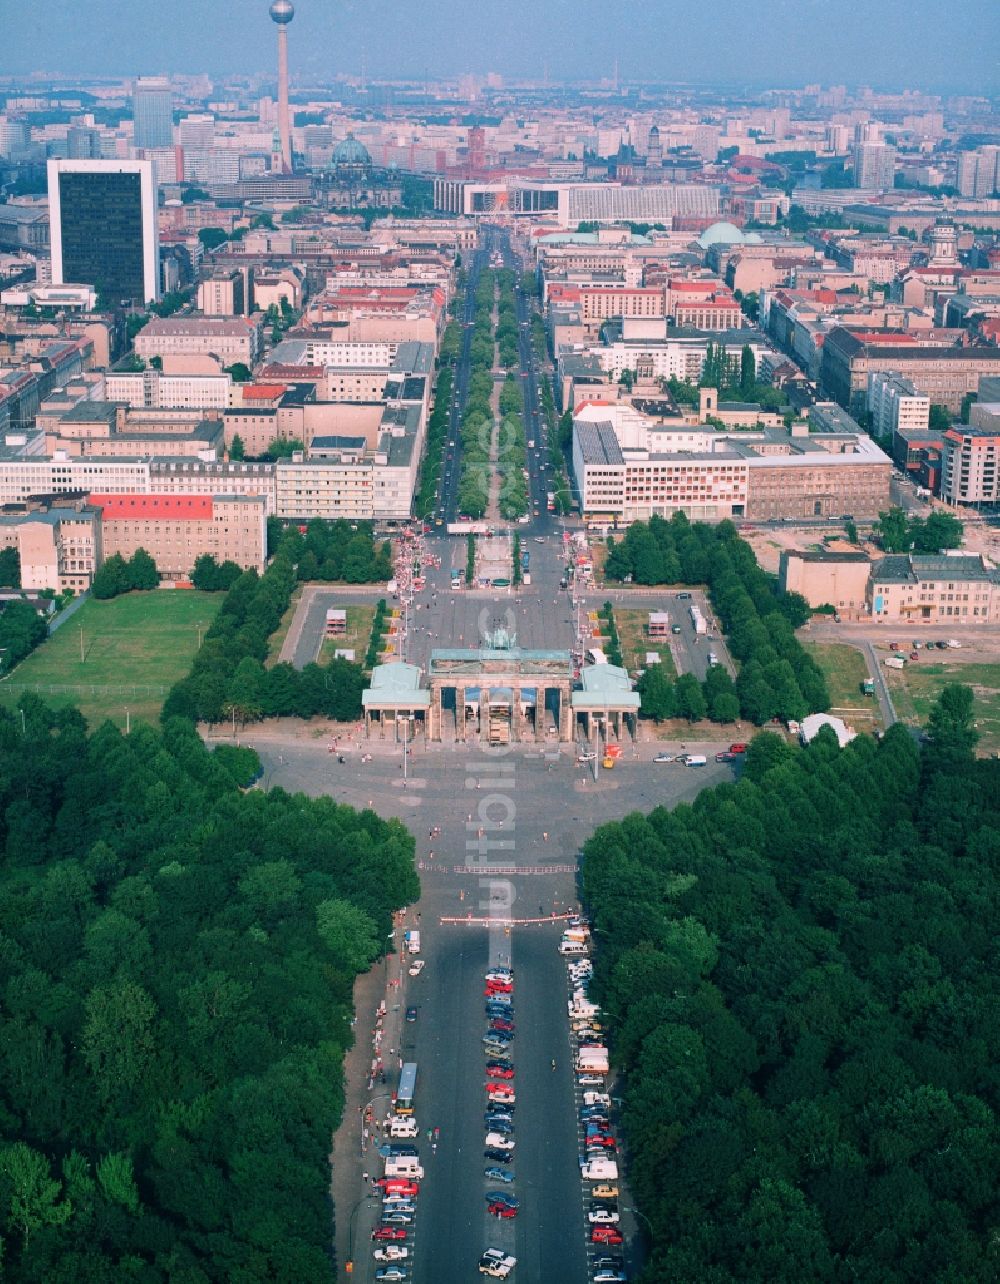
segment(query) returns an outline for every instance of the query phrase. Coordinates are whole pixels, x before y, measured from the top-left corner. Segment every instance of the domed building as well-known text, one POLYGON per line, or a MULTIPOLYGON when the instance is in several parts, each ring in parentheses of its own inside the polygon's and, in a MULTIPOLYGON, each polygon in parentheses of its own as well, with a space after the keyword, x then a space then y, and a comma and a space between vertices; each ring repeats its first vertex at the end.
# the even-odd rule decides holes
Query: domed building
POLYGON ((347 137, 334 148, 331 159, 331 168, 338 179, 342 180, 359 179, 366 180, 372 168, 372 158, 367 148, 349 132, 347 137))
POLYGON ((733 224, 725 221, 720 221, 707 228, 698 239, 698 243, 703 249, 707 250, 716 245, 737 245, 745 243, 747 239, 739 228, 733 224))

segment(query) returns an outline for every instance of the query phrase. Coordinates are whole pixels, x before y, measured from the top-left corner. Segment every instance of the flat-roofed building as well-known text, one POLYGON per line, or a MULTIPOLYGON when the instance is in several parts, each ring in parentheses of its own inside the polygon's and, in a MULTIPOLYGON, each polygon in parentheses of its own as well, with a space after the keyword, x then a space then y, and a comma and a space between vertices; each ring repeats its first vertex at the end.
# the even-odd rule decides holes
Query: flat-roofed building
POLYGON ((1000 432, 994 429, 956 425, 944 433, 941 481, 941 498, 953 504, 994 505, 1000 502, 1000 432))
POLYGON ((18 551, 22 590, 85 593, 90 587, 93 576, 102 559, 100 510, 80 500, 67 504, 38 502, 0 508, 0 548, 13 547, 18 551))
POLYGON ((140 546, 152 556, 162 577, 172 578, 189 576, 199 555, 210 554, 220 563, 229 560, 246 569, 263 570, 266 563, 266 506, 262 497, 247 496, 111 495, 91 494, 90 503, 101 510, 104 557, 118 553, 128 561, 140 546))
POLYGON ((800 594, 813 609, 828 605, 843 613, 859 613, 865 610, 870 564, 869 556, 862 551, 783 550, 779 560, 779 586, 781 590, 800 594))
POLYGON ((174 375, 151 369, 138 372, 125 373, 109 371, 105 376, 105 396, 108 401, 125 403, 133 408, 172 408, 225 409, 230 403, 233 385, 231 376, 227 373, 211 375, 174 375))
POLYGON ((927 431, 929 422, 930 397, 923 393, 918 392, 912 381, 895 371, 872 371, 868 377, 868 407, 873 435, 884 440, 892 439, 898 431, 927 431))

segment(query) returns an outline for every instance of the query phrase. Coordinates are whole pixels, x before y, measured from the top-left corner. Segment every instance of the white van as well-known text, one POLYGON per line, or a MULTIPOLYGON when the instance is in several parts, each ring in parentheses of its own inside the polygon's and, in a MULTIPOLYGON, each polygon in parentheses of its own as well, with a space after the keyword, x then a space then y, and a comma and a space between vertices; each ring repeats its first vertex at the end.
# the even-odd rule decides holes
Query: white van
POLYGON ((587 952, 586 946, 581 942, 573 940, 566 940, 564 939, 560 942, 559 949, 560 954, 564 956, 576 956, 585 955, 587 952))
POLYGON ((701 767, 707 765, 707 758, 703 755, 688 755, 686 759, 686 765, 689 767, 701 767))
POLYGON ((389 1134, 392 1138, 415 1138, 419 1136, 419 1128, 415 1119, 410 1117, 393 1116, 390 1121, 389 1134))
POLYGON ((609 1180, 616 1180, 618 1176, 618 1167, 615 1161, 604 1159, 593 1159, 581 1165, 581 1175, 583 1179, 588 1181, 609 1180))
POLYGON ((404 1177, 414 1181, 421 1181, 425 1174, 418 1157, 412 1156, 388 1157, 385 1162, 385 1177, 404 1177))

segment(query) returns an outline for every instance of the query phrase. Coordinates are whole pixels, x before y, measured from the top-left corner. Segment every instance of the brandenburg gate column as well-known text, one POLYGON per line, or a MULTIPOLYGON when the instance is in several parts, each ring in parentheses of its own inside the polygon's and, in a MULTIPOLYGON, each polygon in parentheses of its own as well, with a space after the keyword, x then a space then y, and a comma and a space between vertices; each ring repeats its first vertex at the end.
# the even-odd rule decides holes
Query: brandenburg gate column
POLYGON ((466 737, 466 688, 462 685, 456 685, 455 693, 456 739, 464 743, 466 737))
POLYGON ((572 740, 572 721, 571 690, 569 682, 564 682, 559 685, 559 740, 564 743, 572 740))

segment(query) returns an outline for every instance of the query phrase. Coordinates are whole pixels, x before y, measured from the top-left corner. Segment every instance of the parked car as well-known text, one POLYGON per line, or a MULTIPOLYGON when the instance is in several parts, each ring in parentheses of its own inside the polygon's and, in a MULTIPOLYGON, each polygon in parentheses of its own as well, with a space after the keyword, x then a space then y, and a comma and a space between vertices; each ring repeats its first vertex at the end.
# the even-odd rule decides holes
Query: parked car
POLYGON ((382 1284, 399 1284, 399 1282, 408 1280, 409 1276, 408 1271, 401 1267, 397 1266, 389 1266, 376 1271, 374 1278, 382 1284))
POLYGON ((408 1258, 409 1254, 409 1250, 407 1247, 394 1244, 389 1244, 385 1247, 377 1249, 373 1252, 373 1259, 381 1262, 402 1261, 408 1258))
POLYGON ((407 1231, 401 1227, 382 1224, 382 1226, 375 1228, 372 1232, 371 1239, 378 1241, 401 1241, 406 1239, 407 1231))
POLYGON ((412 977, 418 976, 422 971, 426 965, 426 960, 420 959, 415 959, 408 969, 408 974, 412 977))
POLYGON ((594 1199, 617 1199, 619 1195, 619 1187, 608 1184, 601 1184, 592 1188, 591 1194, 594 1199))
POLYGON ((512 1183, 515 1179, 514 1173, 508 1169, 496 1165, 485 1168, 484 1175, 487 1179, 495 1181, 500 1181, 506 1184, 512 1183))
POLYGON ((665 752, 660 752, 655 755, 653 761, 659 764, 667 764, 675 762, 675 755, 665 752))
POLYGON ((735 761, 737 755, 736 755, 730 751, 720 751, 715 756, 716 762, 722 763, 735 761))
POLYGON ((414 1006, 410 1006, 406 1008, 405 1018, 407 1022, 412 1023, 417 1020, 417 1008, 414 1006))
POLYGON ((514 1068, 509 1062, 497 1061, 487 1062, 486 1071, 493 1079, 500 1080, 510 1080, 514 1078, 515 1074, 514 1068))
POLYGON ((501 1203, 490 1203, 487 1210, 491 1215, 501 1219, 514 1219, 517 1215, 517 1208, 501 1203))
POLYGON ((597 1244, 601 1243, 619 1245, 623 1243, 623 1237, 620 1231, 614 1226, 607 1226, 599 1225, 593 1227, 591 1231, 591 1242, 597 1244))
POLYGON ((591 1225, 617 1225, 620 1220, 620 1215, 616 1210, 603 1207, 592 1207, 588 1212, 588 1220, 591 1225))
POLYGON ((488 1149, 496 1151, 509 1152, 513 1151, 515 1147, 514 1141, 508 1137, 500 1133, 491 1131, 487 1133, 484 1144, 488 1149))
POLYGON ((487 1203, 501 1203, 506 1205, 515 1209, 519 1207, 519 1200, 514 1196, 506 1192, 500 1191, 486 1191, 485 1196, 487 1203))
POLYGON ((479 1272, 493 1278, 506 1279, 514 1268, 516 1264, 516 1256, 506 1255, 500 1249, 490 1248, 484 1251, 479 1262, 479 1272))

